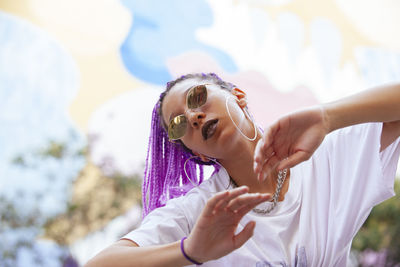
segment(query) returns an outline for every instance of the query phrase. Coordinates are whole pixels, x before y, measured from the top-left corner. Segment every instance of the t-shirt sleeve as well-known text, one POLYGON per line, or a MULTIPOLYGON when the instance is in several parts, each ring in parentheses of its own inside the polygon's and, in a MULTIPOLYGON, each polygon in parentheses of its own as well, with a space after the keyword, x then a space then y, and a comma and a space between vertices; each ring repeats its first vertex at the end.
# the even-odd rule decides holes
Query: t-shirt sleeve
POLYGON ((197 188, 195 188, 190 191, 184 196, 169 200, 165 206, 155 209, 146 216, 139 227, 122 237, 122 239, 128 239, 135 242, 140 246, 158 245, 165 244, 177 241, 184 237, 189 235, 190 232, 197 220, 208 199, 212 194, 211 192, 216 189, 210 187, 213 185, 210 179, 205 181, 197 188))
POLYGON ((189 235, 189 224, 179 202, 182 201, 182 197, 168 201, 166 206, 155 209, 144 218, 140 226, 136 229, 123 236, 122 239, 128 239, 134 241, 140 246, 144 246, 165 244, 177 241, 183 237, 189 235))
POLYGON ((351 241, 366 219, 375 205, 395 195, 394 190, 394 182, 400 150, 400 138, 398 138, 384 150, 380 152, 380 143, 383 123, 367 123, 344 128, 330 133, 310 159, 299 166, 302 180, 302 208, 301 219, 309 223, 306 227, 309 231, 314 233, 314 243, 308 242, 310 251, 318 251, 319 254, 340 256, 343 251, 347 251, 351 241), (325 244, 325 251, 321 251, 321 244, 325 244))
POLYGON ((366 123, 344 128, 332 133, 327 139, 326 152, 327 158, 330 162, 330 174, 333 196, 338 202, 338 209, 342 205, 346 206, 353 205, 359 208, 370 208, 395 195, 394 190, 394 182, 400 150, 400 138, 398 138, 384 150, 380 153, 381 141, 381 136, 383 123, 366 123))

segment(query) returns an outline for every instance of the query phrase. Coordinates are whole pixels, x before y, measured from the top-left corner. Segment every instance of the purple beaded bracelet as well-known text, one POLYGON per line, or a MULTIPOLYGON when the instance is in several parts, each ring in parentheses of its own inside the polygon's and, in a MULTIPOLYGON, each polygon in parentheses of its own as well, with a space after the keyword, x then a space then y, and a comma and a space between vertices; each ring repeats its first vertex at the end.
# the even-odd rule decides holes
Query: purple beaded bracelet
POLYGON ((200 263, 192 259, 185 253, 184 248, 183 241, 184 243, 184 240, 188 237, 183 237, 181 240, 180 246, 182 254, 183 254, 186 259, 194 264, 198 265, 202 265, 204 263, 200 263))

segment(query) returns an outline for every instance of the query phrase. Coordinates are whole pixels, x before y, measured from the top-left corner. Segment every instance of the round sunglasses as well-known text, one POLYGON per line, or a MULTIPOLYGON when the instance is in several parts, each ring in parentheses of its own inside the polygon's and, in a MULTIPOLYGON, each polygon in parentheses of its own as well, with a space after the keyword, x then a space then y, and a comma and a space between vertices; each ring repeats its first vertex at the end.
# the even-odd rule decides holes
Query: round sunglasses
MULTIPOLYGON (((206 103, 207 99, 207 84, 198 85, 191 88, 188 92, 186 98, 186 104, 189 109, 193 109, 198 108, 202 106, 206 103)), ((186 133, 188 124, 188 120, 184 114, 173 117, 170 121, 168 127, 168 134, 169 140, 177 140, 183 137, 186 133)))

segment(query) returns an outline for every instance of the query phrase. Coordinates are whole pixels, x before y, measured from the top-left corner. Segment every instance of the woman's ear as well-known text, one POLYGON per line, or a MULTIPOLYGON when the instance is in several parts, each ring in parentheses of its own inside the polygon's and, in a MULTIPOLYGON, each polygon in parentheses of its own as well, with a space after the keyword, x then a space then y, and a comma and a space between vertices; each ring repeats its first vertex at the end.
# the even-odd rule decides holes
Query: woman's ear
POLYGON ((247 96, 245 92, 240 89, 235 87, 231 90, 231 94, 235 96, 237 99, 238 103, 241 108, 245 108, 246 107, 248 103, 247 100, 247 96))

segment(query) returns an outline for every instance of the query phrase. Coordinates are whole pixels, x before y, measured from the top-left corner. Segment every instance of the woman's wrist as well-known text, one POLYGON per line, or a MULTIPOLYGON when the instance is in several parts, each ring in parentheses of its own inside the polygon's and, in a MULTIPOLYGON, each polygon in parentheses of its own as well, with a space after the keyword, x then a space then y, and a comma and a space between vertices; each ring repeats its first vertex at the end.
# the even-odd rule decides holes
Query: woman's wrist
POLYGON ((332 130, 332 124, 331 120, 332 118, 328 115, 330 115, 327 110, 327 106, 324 104, 320 104, 319 107, 321 113, 322 121, 323 124, 327 134, 331 132, 332 130))
POLYGON ((351 125, 348 121, 349 119, 350 118, 343 115, 347 112, 342 112, 341 107, 334 102, 332 103, 321 104, 321 110, 324 124, 327 130, 327 134, 341 128, 351 125))
POLYGON ((203 262, 199 260, 194 258, 192 255, 193 254, 189 252, 189 255, 186 249, 185 251, 185 247, 184 242, 187 238, 188 237, 185 237, 181 239, 181 241, 180 245, 181 251, 184 257, 189 261, 194 264, 198 265, 202 265, 203 263, 203 262))
POLYGON ((395 84, 372 89, 332 102, 321 105, 327 121, 329 132, 352 125, 369 122, 387 122, 399 120, 400 112, 399 104, 398 103, 400 95, 400 84, 395 84))

